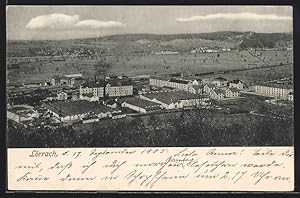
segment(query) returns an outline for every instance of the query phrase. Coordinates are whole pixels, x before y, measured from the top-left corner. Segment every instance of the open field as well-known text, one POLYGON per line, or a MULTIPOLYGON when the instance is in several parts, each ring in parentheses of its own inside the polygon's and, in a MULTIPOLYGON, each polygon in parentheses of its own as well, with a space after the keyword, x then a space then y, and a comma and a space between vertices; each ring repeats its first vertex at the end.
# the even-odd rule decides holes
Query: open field
MULTIPOLYGON (((202 53, 194 54, 188 53, 172 55, 139 54, 121 55, 112 55, 106 56, 105 54, 97 55, 97 57, 89 58, 79 57, 81 58, 65 58, 65 60, 59 61, 52 60, 32 61, 22 61, 12 68, 9 63, 7 72, 9 83, 21 83, 43 81, 48 79, 56 74, 81 73, 87 77, 92 77, 94 74, 94 65, 101 59, 105 57, 107 62, 109 62, 112 66, 108 72, 114 74, 124 74, 130 76, 144 75, 165 74, 177 73, 183 71, 187 74, 221 71, 228 69, 250 68, 264 65, 258 60, 246 51, 231 51, 233 52, 213 53, 202 53)), ((266 80, 279 78, 277 74, 273 75, 274 71, 270 71, 271 69, 257 69, 259 70, 243 71, 234 73, 226 74, 229 78, 243 77, 250 80, 257 79, 266 80)), ((265 57, 265 60, 268 60, 270 65, 276 65, 289 63, 293 63, 293 56, 292 51, 260 51, 261 57, 265 57)), ((293 71, 293 64, 289 66, 284 66, 272 69, 282 73, 285 77, 292 75, 293 71)))
MULTIPOLYGON (((22 83, 39 81, 43 81, 48 79, 55 74, 78 73, 82 73, 85 77, 90 77, 94 75, 94 65, 98 63, 100 59, 105 59, 112 66, 108 73, 119 74, 124 74, 130 76, 178 73, 182 71, 186 74, 222 71, 230 69, 235 69, 257 67, 261 66, 263 62, 257 59, 262 59, 269 65, 291 64, 291 67, 280 67, 281 72, 288 76, 292 73, 293 55, 293 51, 288 49, 292 49, 293 43, 293 38, 291 33, 266 33, 244 32, 224 31, 219 32, 192 34, 159 35, 151 34, 135 34, 113 35, 95 38, 67 40, 21 41, 7 41, 7 72, 9 83, 22 83), (209 53, 191 53, 191 51, 200 51, 204 49, 217 50, 219 52, 209 53), (170 51, 178 54, 156 54, 164 51, 170 51), (252 49, 265 49, 265 51, 255 51, 252 49), (277 49, 281 51, 270 51, 270 49, 277 49), (251 49, 252 56, 246 49, 251 49), (231 51, 226 51, 229 47, 231 51)), ((234 75, 252 79, 256 74, 260 74, 259 78, 262 77, 263 70, 251 71, 236 73, 234 75)), ((261 80, 273 78, 278 78, 278 76, 266 75, 261 80)))

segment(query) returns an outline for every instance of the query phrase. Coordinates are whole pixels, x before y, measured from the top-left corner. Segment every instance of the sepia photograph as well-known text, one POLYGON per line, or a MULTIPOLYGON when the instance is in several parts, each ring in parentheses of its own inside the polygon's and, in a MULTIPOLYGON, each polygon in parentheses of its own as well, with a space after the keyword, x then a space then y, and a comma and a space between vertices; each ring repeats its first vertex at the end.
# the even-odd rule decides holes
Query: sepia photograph
POLYGON ((7 134, 7 148, 38 148, 129 147, 173 147, 294 146, 294 136, 293 10, 291 6, 69 6, 17 6, 6 7, 6 31, 7 37, 6 50, 7 134))
POLYGON ((293 6, 207 5, 171 5, 165 6, 133 5, 10 5, 6 7, 6 103, 7 191, 57 191, 61 192, 74 191, 88 192, 107 191, 113 192, 144 191, 221 191, 290 192, 295 190, 294 125, 294 48, 295 42, 293 6))

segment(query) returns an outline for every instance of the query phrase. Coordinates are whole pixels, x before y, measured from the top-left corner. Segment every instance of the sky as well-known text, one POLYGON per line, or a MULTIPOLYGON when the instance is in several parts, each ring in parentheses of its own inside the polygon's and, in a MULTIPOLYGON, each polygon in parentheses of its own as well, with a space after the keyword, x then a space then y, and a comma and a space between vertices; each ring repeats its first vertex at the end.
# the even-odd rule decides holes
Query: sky
POLYGON ((225 31, 236 31, 273 32, 293 32, 292 7, 288 6, 8 6, 6 12, 6 31, 8 40, 55 40, 96 37, 114 34, 124 34, 143 33, 166 34, 195 33, 225 31))

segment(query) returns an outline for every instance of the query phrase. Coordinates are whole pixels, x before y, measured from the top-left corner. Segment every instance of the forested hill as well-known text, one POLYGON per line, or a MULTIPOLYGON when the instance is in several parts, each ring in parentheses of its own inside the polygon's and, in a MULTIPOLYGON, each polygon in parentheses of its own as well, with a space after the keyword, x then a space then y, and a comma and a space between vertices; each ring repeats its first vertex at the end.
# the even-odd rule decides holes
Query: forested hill
POLYGON ((289 33, 253 33, 251 36, 247 37, 241 42, 240 47, 243 48, 250 48, 248 47, 255 48, 273 48, 277 46, 287 47, 287 46, 291 47, 291 43, 293 39, 293 35, 289 33))

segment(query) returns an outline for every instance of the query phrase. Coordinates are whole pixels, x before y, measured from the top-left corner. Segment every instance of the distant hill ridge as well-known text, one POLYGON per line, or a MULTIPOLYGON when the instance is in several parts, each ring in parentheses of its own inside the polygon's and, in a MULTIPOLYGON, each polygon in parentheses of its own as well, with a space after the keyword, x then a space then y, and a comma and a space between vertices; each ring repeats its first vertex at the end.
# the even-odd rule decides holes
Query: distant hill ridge
POLYGON ((28 41, 14 40, 8 40, 7 45, 7 56, 10 57, 35 56, 46 55, 57 55, 76 50, 78 51, 80 48, 84 48, 87 54, 89 50, 93 52, 100 52, 103 54, 110 54, 121 55, 135 53, 146 53, 150 54, 154 52, 171 51, 182 53, 189 52, 199 47, 216 48, 244 49, 249 48, 272 48, 276 47, 281 48, 289 48, 293 46, 293 33, 259 33, 251 32, 223 31, 221 32, 187 34, 131 34, 111 35, 100 37, 63 40, 34 40, 28 41))
POLYGON ((293 33, 257 33, 249 31, 248 32, 226 31, 219 31, 221 32, 201 33, 177 34, 129 34, 111 35, 100 37, 95 38, 79 39, 74 40, 93 40, 112 41, 110 40, 116 41, 120 41, 124 40, 131 41, 145 40, 152 41, 169 41, 177 39, 200 39, 217 41, 221 41, 238 44, 242 48, 249 48, 247 47, 256 48, 272 48, 276 46, 277 42, 283 41, 284 42, 293 41, 293 33))
POLYGON ((221 32, 201 33, 196 33, 168 34, 143 34, 145 33, 137 34, 123 34, 109 35, 101 37, 90 38, 78 39, 72 39, 75 40, 125 40, 130 41, 143 40, 145 39, 151 41, 159 40, 164 41, 168 41, 176 39, 198 39, 215 40, 219 40, 221 41, 230 39, 235 38, 243 37, 248 35, 253 32, 243 32, 227 31, 223 31, 221 32))

